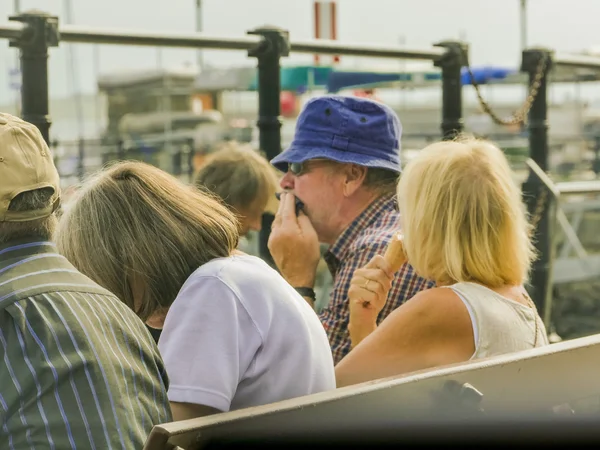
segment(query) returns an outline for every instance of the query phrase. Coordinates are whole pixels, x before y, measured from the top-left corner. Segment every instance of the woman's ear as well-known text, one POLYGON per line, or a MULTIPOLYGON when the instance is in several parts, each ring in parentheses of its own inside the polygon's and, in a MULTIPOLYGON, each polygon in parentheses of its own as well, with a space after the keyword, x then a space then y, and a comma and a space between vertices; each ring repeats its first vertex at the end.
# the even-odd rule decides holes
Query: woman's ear
POLYGON ((152 328, 161 330, 163 328, 167 313, 169 309, 161 309, 156 312, 149 317, 146 321, 146 325, 152 328))

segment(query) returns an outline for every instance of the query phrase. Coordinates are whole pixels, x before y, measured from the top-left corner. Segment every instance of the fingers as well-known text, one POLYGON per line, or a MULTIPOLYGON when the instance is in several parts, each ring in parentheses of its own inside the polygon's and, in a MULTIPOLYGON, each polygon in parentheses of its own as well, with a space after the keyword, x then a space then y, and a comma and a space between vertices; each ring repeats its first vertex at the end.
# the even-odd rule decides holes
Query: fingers
POLYGON ((292 224, 297 225, 297 218, 295 210, 295 197, 293 193, 289 191, 284 191, 280 193, 280 198, 279 207, 277 212, 273 223, 273 227, 281 225, 290 225, 292 224))
POLYGON ((288 191, 284 191, 280 193, 279 200, 279 206, 272 225, 272 228, 281 226, 285 223, 289 223, 296 220, 295 212, 294 208, 295 200, 294 196, 288 191), (292 206, 290 210, 290 208, 290 201, 292 206))
POLYGON ((278 200, 278 208, 271 226, 272 229, 281 225, 282 220, 283 200, 284 192, 279 193, 278 200))
POLYGON ((372 291, 368 290, 361 286, 356 284, 351 284, 348 293, 349 298, 351 301, 350 305, 355 305, 359 304, 363 305, 367 303, 378 309, 384 305, 385 299, 382 300, 380 295, 372 291))
POLYGON ((378 295, 383 295, 387 296, 387 294, 391 288, 392 280, 386 273, 379 269, 370 269, 365 268, 356 270, 350 284, 354 284, 365 290, 378 295))
POLYGON ((289 192, 283 192, 281 198, 281 205, 282 203, 281 214, 282 222, 291 221, 296 221, 295 204, 295 197, 293 193, 289 192))
POLYGON ((384 289, 378 282, 361 277, 359 278, 355 278, 348 291, 349 304, 351 311, 364 308, 373 310, 377 312, 381 311, 387 302, 387 296, 390 289, 384 289))
POLYGON ((366 269, 377 269, 383 272, 390 280, 393 279, 394 275, 391 265, 383 256, 379 255, 375 255, 364 267, 366 269))

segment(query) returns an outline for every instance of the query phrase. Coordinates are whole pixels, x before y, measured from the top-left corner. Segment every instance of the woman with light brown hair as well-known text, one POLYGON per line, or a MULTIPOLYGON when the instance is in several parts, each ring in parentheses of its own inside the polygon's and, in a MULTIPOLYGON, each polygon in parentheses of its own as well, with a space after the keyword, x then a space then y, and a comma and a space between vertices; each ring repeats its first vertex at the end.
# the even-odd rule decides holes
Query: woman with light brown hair
POLYGON ((527 218, 520 191, 514 180, 508 163, 502 151, 489 142, 467 138, 430 144, 408 163, 401 176, 398 188, 398 199, 405 257, 419 275, 436 282, 436 287, 419 293, 397 309, 379 324, 377 318, 387 299, 392 276, 391 263, 378 254, 366 266, 354 272, 349 291, 350 313, 349 328, 353 349, 336 367, 337 386, 341 386, 429 368, 533 348, 548 343, 545 327, 524 287, 534 255, 527 218))
POLYGON ((251 231, 260 231, 262 226, 262 215, 267 211, 274 214, 277 209, 277 201, 274 194, 279 190, 279 178, 275 169, 265 157, 248 145, 243 145, 233 142, 223 146, 214 153, 210 154, 195 175, 194 184, 199 187, 217 195, 231 211, 237 215, 240 225, 240 235, 245 236, 251 231))
POLYGON ((163 329, 158 345, 170 380, 169 395, 175 421, 223 411, 268 403, 334 388, 335 384, 331 352, 326 335, 315 313, 298 293, 275 271, 259 258, 237 252, 238 224, 234 215, 214 197, 182 183, 162 170, 140 162, 123 162, 98 173, 83 186, 61 219, 57 235, 58 248, 79 270, 116 295, 152 327, 163 329))

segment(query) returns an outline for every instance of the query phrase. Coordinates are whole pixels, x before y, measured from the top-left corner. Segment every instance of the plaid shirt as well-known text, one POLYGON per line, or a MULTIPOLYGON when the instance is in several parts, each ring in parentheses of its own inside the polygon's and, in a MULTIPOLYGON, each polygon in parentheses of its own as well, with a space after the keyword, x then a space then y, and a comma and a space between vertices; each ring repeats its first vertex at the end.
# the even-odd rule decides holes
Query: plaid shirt
MULTIPOLYGON (((399 214, 395 195, 389 194, 379 198, 369 205, 350 225, 323 256, 334 279, 334 284, 329 304, 320 314, 320 318, 327 333, 332 349, 334 361, 336 365, 351 349, 351 343, 348 331, 349 309, 347 294, 354 271, 366 265, 373 256, 384 253, 388 243, 393 235, 399 228, 399 214)), ((434 286, 434 283, 419 277, 409 264, 405 264, 396 274, 386 303, 378 318, 378 324, 395 309, 420 291, 434 286)))

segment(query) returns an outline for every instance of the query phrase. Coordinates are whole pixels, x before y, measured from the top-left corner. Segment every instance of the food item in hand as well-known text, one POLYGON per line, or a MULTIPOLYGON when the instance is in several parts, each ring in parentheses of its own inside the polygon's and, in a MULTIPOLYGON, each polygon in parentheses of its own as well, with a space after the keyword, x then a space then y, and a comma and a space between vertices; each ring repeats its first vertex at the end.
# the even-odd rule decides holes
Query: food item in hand
MULTIPOLYGON (((303 209, 304 205, 302 201, 297 197, 295 197, 295 212, 297 216, 302 209, 303 209)), ((279 192, 278 191, 275 195, 278 200, 281 200, 281 193, 279 192)))
MULTIPOLYGON (((403 235, 399 232, 395 232, 390 242, 387 247, 383 257, 389 263, 391 267, 392 273, 396 273, 407 260, 403 245, 403 235)), ((362 306, 367 309, 370 305, 370 301, 363 301, 362 306)))
POLYGON ((390 265, 393 273, 397 272, 401 267, 407 260, 403 245, 403 235, 399 232, 395 232, 388 246, 384 255, 384 258, 390 265))

